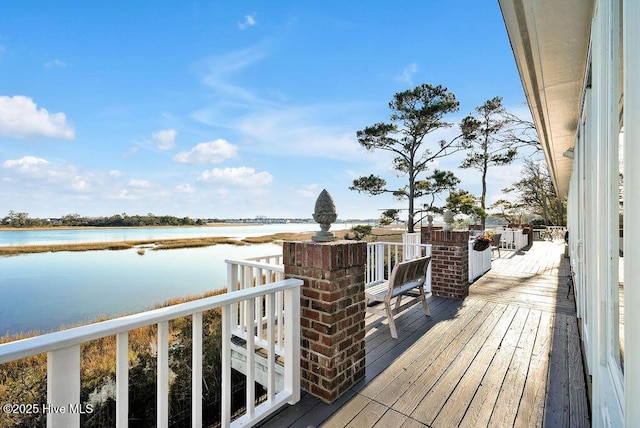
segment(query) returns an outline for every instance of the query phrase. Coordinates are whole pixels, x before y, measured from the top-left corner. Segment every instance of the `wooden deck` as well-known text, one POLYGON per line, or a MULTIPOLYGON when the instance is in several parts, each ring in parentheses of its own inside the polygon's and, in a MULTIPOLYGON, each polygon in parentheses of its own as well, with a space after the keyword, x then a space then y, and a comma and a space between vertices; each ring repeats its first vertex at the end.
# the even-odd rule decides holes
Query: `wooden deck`
POLYGON ((591 426, 573 296, 567 298, 567 264, 561 243, 536 242, 529 250, 517 253, 502 250, 502 258, 493 261, 491 270, 471 286, 469 297, 464 301, 433 297, 429 299, 432 318, 426 318, 417 305, 396 317, 399 339, 391 339, 386 319, 373 315, 367 316, 366 357, 366 378, 333 404, 328 405, 304 393, 300 402, 285 409, 262 425, 268 427, 443 427, 538 427, 591 426))

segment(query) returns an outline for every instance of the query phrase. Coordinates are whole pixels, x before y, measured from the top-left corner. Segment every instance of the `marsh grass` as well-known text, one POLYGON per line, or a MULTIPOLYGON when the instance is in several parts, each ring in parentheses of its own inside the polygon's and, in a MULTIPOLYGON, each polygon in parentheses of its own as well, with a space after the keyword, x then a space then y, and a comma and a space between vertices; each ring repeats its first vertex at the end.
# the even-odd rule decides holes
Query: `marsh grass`
MULTIPOLYGON (((108 250, 125 250, 142 246, 154 251, 184 248, 195 248, 223 244, 240 246, 253 244, 278 243, 285 241, 309 240, 316 232, 307 232, 305 233, 278 233, 270 235, 237 239, 226 237, 209 237, 174 239, 106 242, 61 244, 18 246, 0 246, 0 256, 5 256, 33 253, 68 251, 71 252, 108 250)), ((403 230, 376 228, 364 240, 369 242, 378 241, 401 242, 403 230)), ((337 239, 343 239, 349 230, 334 231, 337 239)))

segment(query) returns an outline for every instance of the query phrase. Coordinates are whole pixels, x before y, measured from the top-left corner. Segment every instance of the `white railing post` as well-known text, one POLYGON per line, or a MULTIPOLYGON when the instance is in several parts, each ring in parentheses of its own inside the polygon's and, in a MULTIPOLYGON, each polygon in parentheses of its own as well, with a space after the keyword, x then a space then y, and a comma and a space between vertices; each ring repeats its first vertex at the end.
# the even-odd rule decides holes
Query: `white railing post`
POLYGON ((285 361, 284 388, 292 395, 288 403, 295 404, 300 400, 300 334, 300 298, 301 292, 299 287, 284 290, 285 307, 288 309, 285 313, 285 342, 286 346, 285 355, 285 361))
MULTIPOLYGON (((221 352, 222 370, 221 380, 222 386, 221 413, 221 427, 227 427, 230 425, 231 415, 231 330, 232 320, 230 319, 231 309, 236 303, 222 307, 222 330, 221 334, 222 342, 221 352)), ((236 324, 234 320, 232 324, 236 324)))
POLYGON ((128 332, 124 332, 116 335, 116 427, 123 428, 128 426, 129 391, 128 378, 128 332))
POLYGON ((192 428, 198 428, 202 427, 202 319, 203 315, 201 311, 192 315, 192 428))
POLYGON ((275 293, 271 293, 266 296, 267 328, 268 371, 267 390, 267 400, 269 403, 273 403, 275 398, 275 375, 276 353, 275 330, 274 326, 275 320, 275 293))
POLYGON ((47 428, 53 428, 80 427, 80 413, 70 411, 70 405, 80 405, 80 344, 68 347, 48 352, 47 359, 47 405, 45 403, 47 416, 47 428))
POLYGON ((156 426, 162 428, 168 428, 168 397, 169 393, 168 376, 169 367, 168 362, 168 320, 158 323, 157 342, 157 417, 156 426))
POLYGON ((254 333, 255 323, 255 302, 253 298, 245 301, 246 307, 245 311, 246 317, 245 323, 247 328, 246 343, 246 359, 247 367, 245 391, 246 391, 246 400, 245 404, 246 408, 246 414, 251 418, 253 418, 255 411, 255 337, 254 333))

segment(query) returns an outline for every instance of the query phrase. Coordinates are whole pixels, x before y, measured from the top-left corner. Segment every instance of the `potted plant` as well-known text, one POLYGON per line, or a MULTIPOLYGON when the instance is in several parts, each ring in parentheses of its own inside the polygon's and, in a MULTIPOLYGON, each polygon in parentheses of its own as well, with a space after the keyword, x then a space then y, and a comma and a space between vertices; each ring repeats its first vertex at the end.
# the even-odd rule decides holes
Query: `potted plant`
POLYGON ((489 235, 484 234, 482 235, 478 235, 474 240, 473 245, 473 249, 476 251, 483 251, 487 249, 491 245, 493 241, 489 235))

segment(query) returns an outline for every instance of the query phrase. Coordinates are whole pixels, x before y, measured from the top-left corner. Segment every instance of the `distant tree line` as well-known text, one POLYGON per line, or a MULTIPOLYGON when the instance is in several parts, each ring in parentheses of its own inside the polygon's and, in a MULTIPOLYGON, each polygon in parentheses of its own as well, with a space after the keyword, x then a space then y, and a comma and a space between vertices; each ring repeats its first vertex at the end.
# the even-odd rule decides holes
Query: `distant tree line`
POLYGON ((224 220, 218 219, 192 219, 188 217, 179 218, 179 217, 167 215, 158 216, 151 213, 144 215, 128 215, 125 213, 117 214, 107 217, 88 217, 77 214, 67 214, 58 219, 48 219, 32 218, 25 212, 19 212, 9 211, 8 215, 0 220, 0 225, 4 227, 24 228, 43 227, 127 227, 154 226, 183 226, 204 225, 208 222, 224 222, 224 220))

